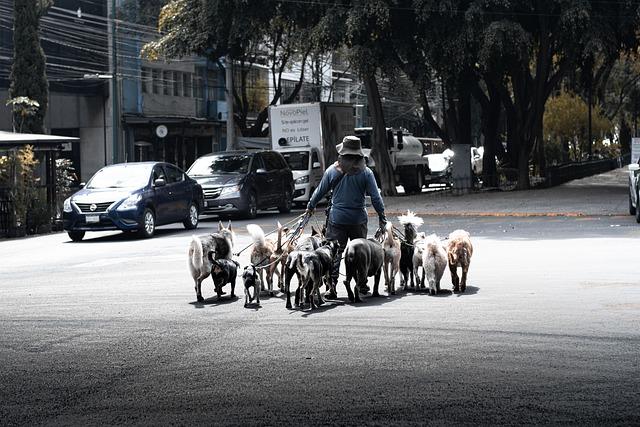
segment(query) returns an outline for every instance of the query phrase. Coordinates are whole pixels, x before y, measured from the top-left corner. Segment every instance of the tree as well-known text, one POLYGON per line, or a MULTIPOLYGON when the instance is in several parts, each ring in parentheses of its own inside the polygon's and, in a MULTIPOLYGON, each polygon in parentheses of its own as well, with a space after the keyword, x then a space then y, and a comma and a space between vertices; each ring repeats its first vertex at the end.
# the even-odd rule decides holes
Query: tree
POLYGON ((508 151, 515 154, 518 171, 518 189, 529 188, 529 162, 532 151, 536 146, 542 151, 544 140, 542 136, 544 108, 546 101, 570 70, 585 63, 584 59, 598 51, 604 58, 615 57, 622 51, 636 44, 635 29, 637 21, 637 6, 630 2, 605 3, 596 1, 569 1, 565 0, 522 2, 508 2, 493 0, 478 8, 468 17, 481 29, 483 34, 479 57, 479 64, 484 78, 496 85, 506 112, 508 127, 508 151))
POLYGON ((142 54, 151 59, 179 57, 195 54, 219 63, 221 57, 229 57, 236 77, 233 88, 234 106, 234 119, 244 136, 266 136, 264 125, 268 117, 267 105, 262 109, 251 124, 250 116, 254 95, 249 93, 256 88, 250 78, 255 65, 269 68, 271 76, 272 92, 267 104, 290 103, 295 100, 304 82, 306 61, 312 52, 320 53, 326 50, 314 34, 316 25, 320 22, 322 6, 313 7, 305 3, 272 1, 268 5, 240 0, 172 0, 162 8, 159 19, 159 27, 163 34, 158 40, 145 45, 142 54), (300 62, 299 77, 291 91, 286 91, 283 74, 295 62, 300 62))
MULTIPOLYGON (((550 98, 547 102, 544 119, 544 134, 550 146, 546 153, 554 156, 547 159, 553 163, 562 163, 568 160, 581 161, 588 159, 593 141, 589 141, 589 135, 588 124, 586 120, 588 109, 587 103, 579 97, 563 90, 558 96, 550 98), (568 154, 573 153, 572 160, 568 154)), ((592 134, 596 140, 603 140, 611 131, 613 126, 597 105, 594 109, 592 134)))
POLYGON ((13 109, 14 123, 22 123, 19 130, 29 133, 44 133, 44 120, 48 105, 48 83, 45 68, 45 57, 39 39, 39 19, 46 11, 50 4, 48 1, 38 0, 14 0, 14 55, 10 79, 11 83, 9 92, 11 100, 22 97, 35 101, 39 107, 33 114, 23 115, 24 109, 13 109))
POLYGON ((13 132, 22 133, 26 120, 30 117, 36 115, 40 107, 38 102, 27 97, 22 96, 10 99, 6 102, 6 106, 11 106, 13 123, 12 122, 13 132))

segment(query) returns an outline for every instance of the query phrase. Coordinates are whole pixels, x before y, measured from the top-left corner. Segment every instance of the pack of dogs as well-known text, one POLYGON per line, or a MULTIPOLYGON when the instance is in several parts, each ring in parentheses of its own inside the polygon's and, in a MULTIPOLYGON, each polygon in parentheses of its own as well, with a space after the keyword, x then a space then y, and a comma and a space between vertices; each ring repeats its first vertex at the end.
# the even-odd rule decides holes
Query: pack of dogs
MULTIPOLYGON (((464 293, 466 289, 468 272, 473 251, 470 235, 466 230, 455 230, 444 239, 418 231, 424 220, 409 211, 397 219, 403 230, 396 230, 390 221, 371 238, 362 238, 349 241, 344 251, 345 278, 343 282, 350 302, 361 302, 360 294, 367 284, 369 277, 375 278, 372 296, 379 296, 380 277, 384 276, 386 292, 390 295, 396 294, 396 277, 399 276, 400 287, 406 291, 426 289, 431 296, 441 292, 441 280, 448 265, 450 271, 454 293, 464 293), (351 284, 352 280, 355 285, 352 291, 351 284)), ((324 231, 311 227, 311 234, 292 237, 292 231, 278 222, 275 239, 267 238, 261 227, 255 224, 247 224, 247 231, 252 240, 249 265, 245 266, 240 275, 243 282, 246 307, 260 307, 260 292, 267 292, 270 296, 274 295, 274 275, 277 279, 278 289, 286 295, 286 308, 291 309, 291 282, 294 276, 298 279, 294 302, 296 307, 314 309, 325 303, 322 293, 323 285, 327 292, 335 294, 336 290, 331 275, 333 264, 339 249, 338 241, 325 238, 324 231)), ((240 265, 233 257, 235 235, 230 220, 226 227, 219 221, 218 231, 207 235, 193 236, 188 249, 188 266, 194 282, 197 301, 203 302, 202 283, 208 276, 212 277, 215 292, 219 299, 224 293, 223 286, 231 284, 231 297, 235 297, 235 286, 240 265)))

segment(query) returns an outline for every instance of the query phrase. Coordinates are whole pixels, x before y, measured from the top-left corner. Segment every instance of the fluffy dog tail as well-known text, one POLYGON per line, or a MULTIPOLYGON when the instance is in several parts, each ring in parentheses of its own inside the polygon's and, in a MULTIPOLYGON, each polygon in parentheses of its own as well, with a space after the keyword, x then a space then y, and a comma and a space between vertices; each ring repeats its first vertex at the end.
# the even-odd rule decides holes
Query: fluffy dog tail
POLYGON ((203 263, 203 250, 202 243, 199 237, 193 234, 190 246, 191 264, 198 270, 202 269, 203 263))
POLYGON ((264 246, 265 244, 265 237, 264 233, 262 229, 259 225, 255 224, 250 224, 246 226, 248 232, 251 236, 255 245, 260 246, 264 246))

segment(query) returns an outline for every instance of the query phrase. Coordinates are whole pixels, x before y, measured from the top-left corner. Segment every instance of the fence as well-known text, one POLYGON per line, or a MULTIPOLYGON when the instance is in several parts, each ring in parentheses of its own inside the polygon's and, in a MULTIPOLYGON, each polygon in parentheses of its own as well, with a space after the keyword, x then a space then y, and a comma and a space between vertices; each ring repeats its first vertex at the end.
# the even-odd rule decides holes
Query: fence
POLYGON ((613 159, 593 160, 589 161, 560 165, 547 168, 546 175, 546 181, 545 186, 550 187, 558 185, 572 180, 586 177, 612 170, 620 166, 619 159, 613 159))

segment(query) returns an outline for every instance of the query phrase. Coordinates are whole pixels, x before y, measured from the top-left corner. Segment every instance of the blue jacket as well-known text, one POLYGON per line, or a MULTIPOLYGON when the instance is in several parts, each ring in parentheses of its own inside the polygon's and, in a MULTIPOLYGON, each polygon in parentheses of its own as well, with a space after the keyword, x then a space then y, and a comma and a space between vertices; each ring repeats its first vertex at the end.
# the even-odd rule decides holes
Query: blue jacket
POLYGON ((367 214, 365 204, 365 196, 370 194, 373 207, 379 215, 384 213, 384 204, 376 183, 373 172, 367 167, 359 173, 352 175, 344 175, 336 169, 335 165, 331 165, 325 172, 319 186, 315 190, 309 201, 307 208, 313 210, 330 189, 331 183, 335 183, 340 175, 342 177, 333 190, 332 203, 329 218, 330 222, 337 224, 362 224, 367 222, 367 214))

